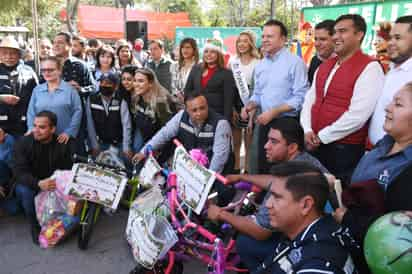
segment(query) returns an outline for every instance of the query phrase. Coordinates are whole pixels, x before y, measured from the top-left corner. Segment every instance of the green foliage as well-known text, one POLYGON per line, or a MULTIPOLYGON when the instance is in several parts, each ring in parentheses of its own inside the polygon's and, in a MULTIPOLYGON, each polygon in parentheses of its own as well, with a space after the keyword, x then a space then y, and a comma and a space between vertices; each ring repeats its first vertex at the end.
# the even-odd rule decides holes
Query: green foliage
MULTIPOLYGON (((22 25, 28 27, 31 31, 32 27, 32 12, 31 1, 15 0, 16 1, 4 0, 0 0, 0 25, 5 26, 16 26, 16 20, 20 21, 22 25)), ((63 6, 64 2, 63 0, 37 0, 38 17, 40 22, 39 27, 39 36, 47 36, 52 37, 61 27, 61 23, 57 19, 60 11, 63 6)))

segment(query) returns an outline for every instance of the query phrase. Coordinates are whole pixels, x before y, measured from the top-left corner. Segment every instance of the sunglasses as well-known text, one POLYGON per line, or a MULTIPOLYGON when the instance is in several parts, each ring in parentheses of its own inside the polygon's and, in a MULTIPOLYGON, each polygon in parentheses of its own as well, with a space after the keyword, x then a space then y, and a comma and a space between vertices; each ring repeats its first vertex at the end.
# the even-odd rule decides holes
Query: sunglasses
POLYGON ((41 71, 39 72, 44 73, 51 73, 57 70, 54 68, 43 68, 39 70, 41 71))

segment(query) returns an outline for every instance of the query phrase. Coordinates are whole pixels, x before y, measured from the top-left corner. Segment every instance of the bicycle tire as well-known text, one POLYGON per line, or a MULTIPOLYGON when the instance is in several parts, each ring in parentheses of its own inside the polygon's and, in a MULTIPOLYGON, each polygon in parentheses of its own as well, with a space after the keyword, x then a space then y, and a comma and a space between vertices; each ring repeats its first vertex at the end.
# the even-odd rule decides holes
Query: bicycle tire
MULTIPOLYGON (((165 274, 165 270, 167 266, 164 266, 162 263, 155 266, 154 269, 151 270, 139 265, 137 265, 134 269, 129 272, 129 274, 165 274)), ((182 262, 175 262, 172 269, 171 274, 183 274, 184 266, 182 262)))
POLYGON ((79 231, 78 236, 78 248, 82 250, 86 250, 88 247, 89 242, 93 229, 95 221, 95 216, 97 208, 97 205, 92 203, 88 203, 88 207, 87 212, 83 221, 81 222, 79 231))

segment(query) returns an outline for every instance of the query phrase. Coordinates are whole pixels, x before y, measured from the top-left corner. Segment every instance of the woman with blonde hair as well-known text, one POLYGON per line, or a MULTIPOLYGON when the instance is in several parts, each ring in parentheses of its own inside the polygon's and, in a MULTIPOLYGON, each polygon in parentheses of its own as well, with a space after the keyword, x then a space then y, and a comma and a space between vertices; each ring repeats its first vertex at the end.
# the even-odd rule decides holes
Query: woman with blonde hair
POLYGON ((135 71, 133 86, 134 84, 134 92, 131 98, 131 110, 135 126, 135 134, 133 147, 135 151, 139 151, 143 144, 149 140, 172 116, 176 111, 175 104, 169 92, 162 86, 159 83, 154 72, 150 69, 142 68, 135 71))
POLYGON ((234 104, 235 108, 232 119, 232 130, 234 146, 235 160, 235 172, 240 169, 240 149, 242 142, 244 142, 245 148, 245 170, 248 171, 248 163, 249 157, 248 148, 252 142, 253 120, 253 115, 250 115, 249 121, 245 121, 240 118, 240 113, 241 109, 247 102, 250 97, 253 90, 253 81, 254 69, 261 57, 257 48, 255 34, 252 32, 247 30, 240 33, 236 41, 236 55, 229 60, 228 68, 232 70, 238 92, 235 93, 235 100, 234 104))

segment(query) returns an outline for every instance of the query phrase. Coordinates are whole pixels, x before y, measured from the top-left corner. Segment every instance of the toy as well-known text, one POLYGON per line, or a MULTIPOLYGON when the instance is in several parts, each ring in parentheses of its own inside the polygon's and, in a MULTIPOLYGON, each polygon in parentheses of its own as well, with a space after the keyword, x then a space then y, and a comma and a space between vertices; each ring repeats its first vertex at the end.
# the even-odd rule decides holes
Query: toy
POLYGON ((365 257, 369 267, 373 274, 404 274, 411 273, 412 269, 412 213, 410 213, 400 211, 389 213, 381 217, 372 224, 369 229, 365 238, 364 245, 364 249, 365 257))

